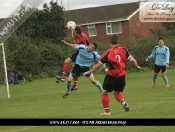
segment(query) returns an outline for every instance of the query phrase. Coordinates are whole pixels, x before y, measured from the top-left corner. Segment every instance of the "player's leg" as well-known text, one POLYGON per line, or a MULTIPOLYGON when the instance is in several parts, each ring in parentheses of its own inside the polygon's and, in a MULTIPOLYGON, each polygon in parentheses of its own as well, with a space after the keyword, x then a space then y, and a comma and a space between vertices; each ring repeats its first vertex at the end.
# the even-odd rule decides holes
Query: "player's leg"
POLYGON ((157 79, 157 75, 159 74, 154 72, 153 75, 153 81, 152 88, 155 88, 156 87, 157 79))
POLYGON ((63 96, 63 98, 66 98, 71 92, 71 83, 73 79, 73 78, 74 77, 70 76, 69 75, 67 83, 66 92, 63 96))
POLYGON ((121 103, 126 112, 129 111, 129 107, 124 98, 122 94, 123 91, 126 83, 125 82, 125 75, 123 76, 118 78, 114 78, 115 80, 114 86, 115 86, 113 93, 114 96, 117 101, 121 103))
POLYGON ((109 108, 110 104, 110 100, 108 94, 108 92, 112 92, 113 91, 113 87, 111 86, 113 86, 113 82, 111 81, 114 81, 110 79, 113 78, 108 75, 106 75, 104 79, 103 85, 102 98, 101 99, 104 110, 104 113, 100 114, 103 115, 110 115, 111 114, 110 111, 110 106, 109 108))
POLYGON ((101 93, 103 89, 101 84, 96 80, 95 79, 93 75, 93 73, 91 73, 88 78, 100 91, 101 93))
MULTIPOLYGON (((91 74, 87 74, 86 77, 88 77, 88 78, 100 91, 101 93, 103 89, 101 84, 96 80, 95 79, 93 75, 93 73, 89 73, 91 74)), ((90 68, 88 67, 84 67, 82 70, 82 72, 86 72, 89 71, 90 68)))
POLYGON ((125 100, 121 92, 117 91, 113 91, 113 94, 117 101, 121 103, 126 112, 130 110, 128 105, 125 100))
MULTIPOLYGON (((78 79, 78 77, 74 77, 74 81, 72 85, 72 89, 71 90, 73 91, 78 89, 77 85, 78 79)), ((77 50, 71 57, 72 62, 75 62, 77 56, 79 52, 77 50)))
POLYGON ((104 109, 104 113, 100 114, 101 115, 110 115, 111 114, 110 111, 110 106, 109 108, 110 100, 108 95, 108 91, 107 90, 103 90, 102 92, 102 96, 101 101, 104 109))
POLYGON ((73 79, 73 78, 78 77, 79 77, 81 72, 81 68, 77 67, 77 65, 74 65, 68 79, 67 86, 67 90, 65 94, 64 93, 63 98, 66 98, 68 94, 69 95, 71 92, 71 83, 73 79))
POLYGON ((71 61, 71 60, 70 56, 69 58, 65 59, 63 69, 62 75, 62 79, 65 79, 69 70, 69 65, 71 61))
POLYGON ((166 73, 167 69, 166 66, 162 66, 161 69, 161 74, 163 79, 165 83, 165 87, 168 88, 169 88, 168 77, 167 78, 166 73))
POLYGON ((75 77, 73 81, 73 82, 72 86, 71 91, 77 90, 78 89, 77 85, 78 79, 78 77, 75 77))
MULTIPOLYGON (((78 77, 74 77, 73 80, 73 85, 71 87, 71 91, 77 90, 78 89, 77 85, 74 85, 77 83, 78 79, 78 77)), ((72 76, 71 72, 69 76, 72 76)))
POLYGON ((155 64, 154 67, 153 80, 152 88, 155 88, 156 87, 156 83, 158 74, 160 71, 160 66, 159 66, 155 64))
MULTIPOLYGON (((71 87, 71 91, 77 90, 78 89, 76 84, 78 81, 78 77, 74 77, 73 80, 73 85, 71 87)), ((70 76, 72 76, 71 72, 69 75, 70 76)), ((75 66, 73 64, 72 68, 75 66)), ((71 70, 72 70, 73 69, 71 69, 71 70)))
POLYGON ((61 81, 64 82, 66 77, 69 70, 69 63, 71 62, 71 58, 70 57, 66 59, 65 58, 64 63, 62 71, 62 75, 61 76, 57 75, 55 75, 56 78, 61 81))

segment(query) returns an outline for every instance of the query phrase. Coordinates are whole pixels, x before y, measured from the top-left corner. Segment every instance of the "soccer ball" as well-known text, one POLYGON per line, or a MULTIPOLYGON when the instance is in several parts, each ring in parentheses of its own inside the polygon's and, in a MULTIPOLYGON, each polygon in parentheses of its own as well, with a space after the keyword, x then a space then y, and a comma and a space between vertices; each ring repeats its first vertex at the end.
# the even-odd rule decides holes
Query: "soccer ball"
POLYGON ((67 24, 67 28, 70 30, 74 30, 76 26, 76 23, 73 21, 69 21, 67 24))
POLYGON ((108 72, 108 68, 105 68, 105 72, 108 72))

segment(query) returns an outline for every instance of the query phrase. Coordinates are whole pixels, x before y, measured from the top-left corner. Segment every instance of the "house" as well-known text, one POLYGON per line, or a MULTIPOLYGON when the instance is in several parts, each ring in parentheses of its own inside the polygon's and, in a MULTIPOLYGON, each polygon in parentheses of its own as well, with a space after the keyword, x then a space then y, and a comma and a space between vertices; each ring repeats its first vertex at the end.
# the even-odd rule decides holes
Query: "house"
MULTIPOLYGON (((75 21, 77 25, 81 26, 84 33, 88 35, 91 42, 99 42, 103 44, 109 43, 109 39, 111 34, 118 34, 120 39, 121 40, 125 40, 132 37, 137 38, 135 39, 142 38, 147 38, 152 37, 154 36, 153 32, 155 32, 158 28, 162 27, 160 22, 141 22, 139 19, 139 2, 134 2, 136 3, 131 3, 119 4, 111 5, 96 7, 86 8, 73 10, 69 10, 64 12, 65 16, 65 22, 71 21, 75 21)), ((68 30, 68 34, 71 34, 70 30, 69 32, 68 30)))

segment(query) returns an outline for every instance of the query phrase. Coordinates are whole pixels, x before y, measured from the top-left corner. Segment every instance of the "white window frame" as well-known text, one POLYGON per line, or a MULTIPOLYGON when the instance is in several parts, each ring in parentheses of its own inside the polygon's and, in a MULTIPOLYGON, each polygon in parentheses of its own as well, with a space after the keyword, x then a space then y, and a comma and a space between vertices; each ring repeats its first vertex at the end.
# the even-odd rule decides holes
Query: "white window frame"
POLYGON ((122 33, 122 29, 121 22, 107 22, 106 25, 106 34, 109 35, 114 34, 118 34, 122 33), (120 31, 116 32, 112 32, 112 23, 119 23, 120 29, 120 31), (110 33, 108 32, 108 28, 110 28, 110 33))
POLYGON ((96 28, 95 24, 91 24, 87 26, 89 35, 89 37, 97 36, 96 28), (93 35, 90 34, 90 30, 93 29, 95 30, 95 34, 93 35))

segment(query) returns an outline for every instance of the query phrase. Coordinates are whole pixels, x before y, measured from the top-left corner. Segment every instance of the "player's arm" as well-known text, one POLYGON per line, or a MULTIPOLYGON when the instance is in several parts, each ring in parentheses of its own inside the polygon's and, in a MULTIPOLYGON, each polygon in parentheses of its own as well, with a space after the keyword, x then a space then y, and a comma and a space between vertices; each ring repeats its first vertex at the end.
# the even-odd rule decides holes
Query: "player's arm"
POLYGON ((131 62, 137 69, 141 69, 137 62, 133 57, 131 61, 131 62))
POLYGON ((138 69, 140 69, 140 67, 137 62, 135 58, 133 57, 129 51, 125 49, 126 50, 126 54, 127 60, 128 60, 138 69))
MULTIPOLYGON (((92 68, 88 71, 83 73, 84 76, 88 74, 93 73, 93 72, 98 70, 99 69, 100 69, 103 64, 103 62, 102 64, 100 60, 96 65, 92 66, 94 67, 92 68)), ((96 56, 99 58, 101 56, 96 56)))
POLYGON ((73 44, 69 43, 64 40, 61 40, 61 42, 65 44, 66 45, 67 45, 72 48, 75 48, 73 47, 77 46, 77 44, 73 44))
POLYGON ((169 64, 170 53, 169 48, 167 48, 166 57, 166 64, 169 64))
POLYGON ((97 64, 92 67, 94 68, 92 68, 88 71, 83 73, 84 76, 98 70, 98 68, 99 70, 102 65, 99 61, 97 64))
POLYGON ((170 53, 169 48, 167 48, 166 57, 166 67, 168 68, 169 67, 169 63, 170 53))
POLYGON ((151 55, 146 58, 146 62, 150 59, 156 56, 156 48, 158 47, 155 47, 152 52, 151 55))

